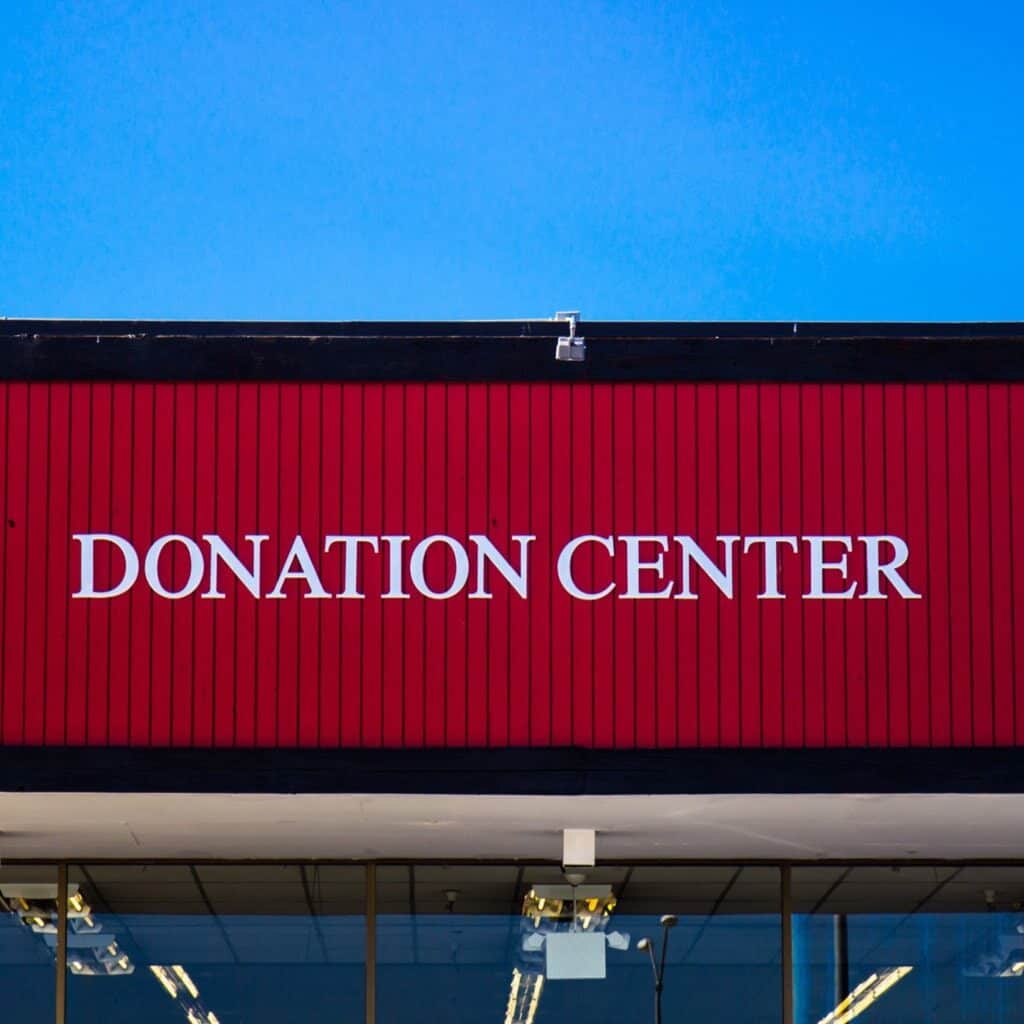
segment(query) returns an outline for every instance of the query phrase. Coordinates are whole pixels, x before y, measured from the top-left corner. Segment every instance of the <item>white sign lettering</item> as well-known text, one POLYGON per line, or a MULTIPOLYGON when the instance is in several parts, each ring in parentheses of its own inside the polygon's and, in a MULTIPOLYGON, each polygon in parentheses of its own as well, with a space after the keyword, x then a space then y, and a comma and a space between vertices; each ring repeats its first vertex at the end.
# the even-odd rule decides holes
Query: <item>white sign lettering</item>
MULTIPOLYGON (((443 602, 465 593, 470 599, 491 600, 498 589, 524 600, 529 597, 535 535, 514 535, 500 543, 480 533, 461 538, 438 533, 418 539, 405 535, 325 535, 315 544, 300 534, 284 538, 277 550, 287 552, 268 567, 265 547, 269 534, 247 533, 238 549, 218 534, 205 533, 196 538, 170 533, 142 545, 114 533, 76 533, 71 536, 79 545, 79 586, 71 597, 85 599, 115 599, 142 585, 163 599, 180 600, 201 591, 201 598, 225 599, 227 585, 258 600, 294 597, 329 599, 408 599, 415 595, 443 602), (378 584, 374 593, 367 593, 367 569, 372 559, 378 584)), ((757 599, 851 600, 919 599, 904 573, 911 554, 906 539, 892 535, 720 535, 703 545, 690 535, 583 535, 570 538, 557 551, 552 568, 557 585, 572 599, 591 602, 609 598, 633 600, 695 600, 712 592, 724 600, 736 600, 738 570, 748 562, 759 584, 757 599)))

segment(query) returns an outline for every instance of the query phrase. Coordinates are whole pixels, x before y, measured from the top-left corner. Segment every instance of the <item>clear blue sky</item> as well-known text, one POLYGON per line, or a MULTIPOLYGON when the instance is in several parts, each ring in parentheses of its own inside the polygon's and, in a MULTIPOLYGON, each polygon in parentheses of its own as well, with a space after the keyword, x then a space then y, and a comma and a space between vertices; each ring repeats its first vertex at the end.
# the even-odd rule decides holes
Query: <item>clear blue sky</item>
POLYGON ((0 20, 0 315, 395 319, 545 316, 560 308, 580 308, 589 319, 1024 319, 1024 60, 1021 55, 1024 14, 1015 3, 532 2, 231 2, 7 0, 0 20))

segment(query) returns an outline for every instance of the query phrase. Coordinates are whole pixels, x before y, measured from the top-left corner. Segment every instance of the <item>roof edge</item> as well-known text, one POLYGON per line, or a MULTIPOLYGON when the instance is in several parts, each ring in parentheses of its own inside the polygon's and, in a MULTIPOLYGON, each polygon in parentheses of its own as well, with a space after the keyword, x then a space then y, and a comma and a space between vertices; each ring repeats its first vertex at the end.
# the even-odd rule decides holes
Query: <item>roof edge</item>
MULTIPOLYGON (((332 321, 5 318, 0 318, 0 337, 124 338, 291 338, 302 339, 327 338, 551 338, 566 333, 566 321, 552 318, 532 319, 426 321, 420 320, 332 321)), ((592 338, 710 340, 720 339, 773 340, 784 338, 871 340, 916 340, 939 339, 970 341, 979 338, 1024 340, 1024 322, 1018 321, 662 321, 608 321, 580 319, 576 333, 592 338)))

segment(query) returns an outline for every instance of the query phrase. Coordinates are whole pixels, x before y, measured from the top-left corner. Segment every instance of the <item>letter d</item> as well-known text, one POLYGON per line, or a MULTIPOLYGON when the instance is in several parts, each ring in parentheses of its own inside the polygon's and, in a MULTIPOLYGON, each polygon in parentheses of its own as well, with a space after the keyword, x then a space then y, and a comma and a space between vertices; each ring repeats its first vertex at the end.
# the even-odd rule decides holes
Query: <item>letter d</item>
POLYGON ((71 537, 81 543, 80 579, 81 589, 72 595, 75 598, 113 598, 126 593, 136 582, 139 571, 139 559, 134 547, 125 539, 117 535, 109 534, 76 534, 71 537), (95 590, 94 571, 94 553, 95 545, 99 540, 112 544, 119 549, 124 559, 125 565, 122 580, 111 589, 100 591, 95 590))

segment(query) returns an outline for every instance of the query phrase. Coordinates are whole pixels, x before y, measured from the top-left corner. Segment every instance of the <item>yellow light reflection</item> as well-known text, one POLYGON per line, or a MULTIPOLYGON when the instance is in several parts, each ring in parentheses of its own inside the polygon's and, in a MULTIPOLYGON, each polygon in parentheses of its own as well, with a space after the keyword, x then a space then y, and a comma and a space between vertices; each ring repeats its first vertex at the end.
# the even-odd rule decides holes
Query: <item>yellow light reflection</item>
POLYGON ((872 974, 860 984, 828 1014, 820 1020, 818 1024, 847 1024, 866 1010, 886 992, 912 971, 912 966, 905 965, 887 968, 872 974))
POLYGON ((164 967, 160 965, 151 965, 150 970, 172 998, 177 998, 178 990, 176 984, 172 981, 164 967))

